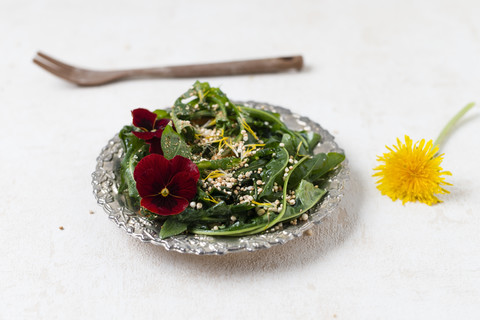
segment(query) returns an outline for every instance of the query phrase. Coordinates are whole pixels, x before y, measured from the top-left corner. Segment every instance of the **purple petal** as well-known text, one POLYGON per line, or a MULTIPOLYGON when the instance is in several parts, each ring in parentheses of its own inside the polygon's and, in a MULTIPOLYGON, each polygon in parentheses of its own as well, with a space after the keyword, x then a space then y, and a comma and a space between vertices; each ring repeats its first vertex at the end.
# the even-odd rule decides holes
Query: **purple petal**
POLYGON ((184 172, 190 175, 195 181, 195 183, 197 182, 200 176, 200 174, 198 168, 192 161, 187 158, 178 155, 169 161, 169 168, 170 172, 174 173, 184 172))
POLYGON ((156 135, 155 133, 151 132, 142 132, 132 131, 133 134, 138 138, 144 140, 149 140, 155 137, 156 135))
POLYGON ((148 141, 145 141, 149 144, 150 144, 149 152, 152 154, 158 154, 163 155, 163 152, 161 144, 161 138, 154 137, 148 141))
POLYGON ((154 128, 155 129, 157 130, 161 129, 163 132, 163 130, 171 121, 171 119, 158 119, 155 121, 154 128))
POLYGON ((180 172, 173 177, 168 185, 168 190, 173 196, 183 198, 189 201, 193 199, 197 192, 197 180, 193 179, 189 173, 180 172))
POLYGON ((161 195, 156 195, 158 196, 142 198, 141 201, 141 206, 159 215, 174 215, 180 213, 186 209, 189 203, 189 201, 183 198, 178 198, 171 196, 164 197, 161 195))
POLYGON ((135 168, 134 173, 134 178, 136 182, 136 186, 140 196, 142 197, 154 196, 160 193, 169 182, 172 175, 169 170, 168 165, 169 161, 161 155, 157 154, 152 154, 141 159, 135 168))
POLYGON ((156 121, 157 115, 153 113, 146 109, 140 108, 138 108, 132 111, 133 122, 132 120, 132 122, 135 127, 141 128, 145 130, 146 131, 150 131, 154 129, 154 126, 156 121))

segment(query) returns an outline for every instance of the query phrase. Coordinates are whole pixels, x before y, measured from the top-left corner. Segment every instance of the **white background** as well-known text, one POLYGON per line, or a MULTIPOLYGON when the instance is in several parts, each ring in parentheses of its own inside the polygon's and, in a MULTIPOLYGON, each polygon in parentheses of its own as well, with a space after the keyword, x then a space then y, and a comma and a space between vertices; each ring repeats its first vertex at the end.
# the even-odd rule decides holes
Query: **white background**
POLYGON ((224 319, 228 318, 289 319, 478 319, 480 315, 480 206, 479 195, 480 121, 478 105, 466 116, 443 145, 443 168, 452 172, 450 194, 440 196, 444 203, 432 207, 417 203, 401 204, 379 194, 372 176, 377 157, 400 137, 434 139, 448 119, 471 100, 480 103, 480 3, 476 1, 174 1, 39 1, 1 0, 0 9, 0 319, 124 319, 224 319), (312 237, 302 237, 282 246, 258 252, 215 256, 183 255, 137 241, 111 223, 92 197, 91 177, 100 148, 125 124, 131 122, 130 110, 137 107, 156 108, 169 107, 196 79, 152 79, 127 81, 101 87, 78 88, 43 71, 30 61, 38 49, 75 64, 106 69, 165 65, 302 54, 307 65, 301 73, 212 78, 204 79, 221 88, 233 99, 262 101, 287 107, 320 123, 346 152, 351 170, 351 183, 340 212, 315 229, 312 237))

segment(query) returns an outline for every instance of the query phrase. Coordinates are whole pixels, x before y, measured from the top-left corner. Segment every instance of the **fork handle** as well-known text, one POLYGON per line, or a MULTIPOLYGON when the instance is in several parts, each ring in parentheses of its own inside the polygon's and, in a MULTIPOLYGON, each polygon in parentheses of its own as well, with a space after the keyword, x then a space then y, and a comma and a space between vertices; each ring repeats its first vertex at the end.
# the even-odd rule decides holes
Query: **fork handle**
POLYGON ((163 67, 155 68, 137 69, 126 71, 126 76, 157 76, 177 78, 190 77, 198 77, 215 76, 248 74, 273 73, 293 69, 300 70, 303 66, 303 56, 289 56, 284 57, 261 59, 214 63, 187 65, 163 67))

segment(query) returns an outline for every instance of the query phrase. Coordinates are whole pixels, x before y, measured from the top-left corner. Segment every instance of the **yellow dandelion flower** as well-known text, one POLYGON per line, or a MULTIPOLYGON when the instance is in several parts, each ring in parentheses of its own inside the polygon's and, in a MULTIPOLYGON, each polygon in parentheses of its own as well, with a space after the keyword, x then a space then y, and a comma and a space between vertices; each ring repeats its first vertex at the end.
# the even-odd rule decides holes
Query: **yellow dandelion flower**
POLYGON ((447 124, 438 137, 435 142, 429 141, 427 142, 423 139, 415 143, 406 135, 404 144, 397 137, 397 145, 393 145, 393 149, 387 146, 389 152, 377 157, 377 159, 381 164, 373 169, 377 172, 372 176, 380 179, 376 181, 377 187, 383 195, 388 195, 393 201, 400 200, 404 203, 417 201, 431 205, 441 202, 435 195, 450 193, 442 187, 450 184, 442 176, 453 175, 448 171, 443 171, 440 165, 443 159, 443 154, 438 154, 440 144, 461 117, 474 106, 474 103, 470 103, 457 113, 447 124))
POLYGON ((394 201, 398 199, 404 203, 418 201, 430 205, 441 202, 434 194, 450 193, 441 186, 452 185, 445 181, 444 175, 451 175, 450 171, 444 171, 440 166, 443 159, 443 154, 436 156, 439 149, 437 145, 434 148, 432 140, 426 143, 424 139, 415 143, 406 135, 404 144, 397 138, 397 145, 393 145, 393 149, 388 147, 389 152, 378 157, 377 160, 384 163, 373 169, 377 172, 372 176, 381 178, 377 182, 377 187, 383 195, 387 195, 394 201))

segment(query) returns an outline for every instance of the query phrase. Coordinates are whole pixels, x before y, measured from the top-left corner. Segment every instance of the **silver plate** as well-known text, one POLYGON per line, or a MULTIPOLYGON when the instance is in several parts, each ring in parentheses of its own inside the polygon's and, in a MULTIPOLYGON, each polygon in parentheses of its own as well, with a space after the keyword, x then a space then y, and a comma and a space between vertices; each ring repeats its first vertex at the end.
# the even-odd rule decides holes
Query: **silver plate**
MULTIPOLYGON (((199 255, 212 254, 219 255, 232 252, 251 251, 268 248, 274 245, 283 244, 292 239, 302 236, 305 231, 320 223, 326 216, 336 211, 342 198, 349 175, 347 160, 346 159, 330 179, 326 187, 328 192, 321 202, 309 211, 309 221, 300 222, 296 225, 285 224, 283 230, 272 232, 241 237, 215 237, 203 235, 179 235, 164 239, 159 238, 158 232, 161 227, 157 223, 150 221, 126 208, 124 196, 118 193, 118 178, 117 173, 124 154, 122 143, 117 134, 102 150, 97 160, 96 170, 92 175, 93 191, 99 205, 103 207, 111 220, 130 235, 144 242, 148 242, 162 246, 166 249, 183 253, 190 253, 199 255)), ((279 113, 282 119, 289 128, 295 130, 307 129, 318 133, 322 136, 322 140, 315 150, 315 153, 326 152, 343 152, 334 141, 334 137, 318 124, 305 117, 301 117, 284 108, 251 101, 249 102, 236 102, 236 104, 273 111, 279 113)))

